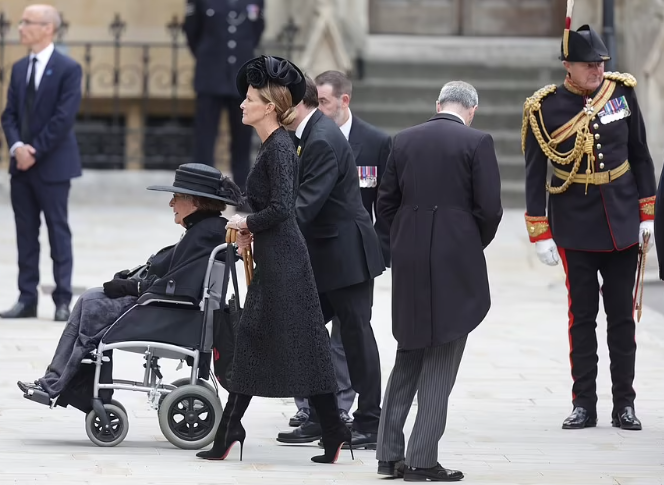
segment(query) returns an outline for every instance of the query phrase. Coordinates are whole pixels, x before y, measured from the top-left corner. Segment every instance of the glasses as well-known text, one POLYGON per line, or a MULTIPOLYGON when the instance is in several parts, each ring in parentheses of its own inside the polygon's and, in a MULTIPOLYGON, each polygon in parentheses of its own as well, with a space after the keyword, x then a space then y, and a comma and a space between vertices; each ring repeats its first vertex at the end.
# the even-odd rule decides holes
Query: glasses
POLYGON ((174 193, 171 200, 174 201, 181 199, 185 200, 186 199, 190 197, 186 194, 174 193))
POLYGON ((22 26, 41 25, 48 25, 49 23, 50 22, 45 22, 33 21, 25 19, 21 19, 18 23, 18 27, 22 26))

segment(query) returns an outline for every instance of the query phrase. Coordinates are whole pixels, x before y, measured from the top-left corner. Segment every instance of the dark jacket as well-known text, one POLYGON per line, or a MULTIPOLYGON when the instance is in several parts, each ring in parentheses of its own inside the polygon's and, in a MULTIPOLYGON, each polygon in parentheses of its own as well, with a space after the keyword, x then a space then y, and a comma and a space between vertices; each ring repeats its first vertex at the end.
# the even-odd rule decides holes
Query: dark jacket
MULTIPOLYGON (((615 101, 623 97, 631 114, 621 119, 604 124, 599 112, 591 121, 589 128, 592 136, 595 159, 594 171, 598 173, 615 169, 628 160, 631 168, 627 173, 605 185, 588 185, 587 194, 585 184, 574 183, 562 194, 549 194, 547 215, 547 160, 530 127, 525 142, 527 216, 547 216, 554 240, 558 246, 566 249, 592 251, 609 251, 625 249, 638 243, 640 219, 639 200, 655 195, 656 183, 653 164, 646 141, 645 127, 634 89, 618 82, 610 100, 615 101)), ((585 96, 571 92, 565 85, 560 85, 541 101, 541 113, 546 131, 551 134, 583 110, 585 105, 585 96)), ((572 150, 577 137, 573 135, 554 149, 559 152, 564 153, 572 150)), ((552 187, 560 187, 565 181, 552 175, 550 182, 552 187)), ((583 157, 578 173, 583 175, 587 169, 587 156, 583 157)), ((573 167, 552 162, 553 167, 569 172, 573 167)), ((596 92, 589 97, 595 98, 596 92)))
POLYGON ((381 274, 385 267, 378 239, 368 214, 362 203, 357 171, 351 147, 338 127, 332 120, 317 110, 307 123, 299 142, 300 162, 299 190, 296 205, 297 220, 306 241, 319 292, 322 293, 364 282, 381 274))
POLYGON ((391 137, 372 125, 353 115, 350 133, 348 141, 351 146, 358 169, 358 175, 361 179, 363 174, 370 174, 375 170, 376 175, 375 186, 368 179, 364 185, 373 185, 361 188, 362 201, 372 221, 374 220, 375 205, 377 198, 377 190, 385 170, 386 164, 392 145, 391 137))
MULTIPOLYGON (((225 241, 227 219, 219 216, 219 212, 209 212, 197 211, 185 218, 187 230, 180 241, 176 245, 165 247, 151 258, 149 270, 145 280, 147 284, 141 284, 140 293, 150 292, 155 294, 174 295, 190 298, 193 302, 198 303, 202 297, 202 287, 209 256, 213 249, 225 241)), ((226 253, 222 251, 217 258, 223 258, 226 253)))
POLYGON ((264 0, 188 0, 185 19, 183 27, 189 47, 196 60, 194 80, 194 90, 199 94, 239 97, 236 87, 235 81, 238 70, 246 62, 254 57, 254 52, 260 41, 265 25, 263 13, 264 0))
POLYGON ((402 131, 394 137, 393 146, 379 190, 377 205, 378 228, 387 227, 390 235, 380 240, 388 240, 391 246, 393 295, 392 306, 393 333, 400 349, 415 349, 441 345, 467 335, 484 319, 490 307, 490 296, 486 264, 483 251, 494 238, 503 214, 500 196, 500 179, 493 141, 490 135, 466 126, 454 115, 438 114, 425 123, 402 131))
MULTIPOLYGON (((2 116, 2 126, 9 148, 19 141, 32 145, 36 151, 36 163, 27 171, 36 171, 44 182, 64 182, 81 175, 81 166, 79 150, 74 132, 74 126, 81 99, 81 83, 82 73, 81 66, 74 60, 54 50, 46 66, 34 99, 30 122, 31 140, 21 140, 21 123, 25 114, 24 110, 29 62, 29 57, 25 57, 16 62, 13 67, 8 91, 7 104, 2 116)), ((22 174, 16 167, 16 161, 12 156, 8 172, 13 175, 22 174)))
POLYGON ((659 184, 657 190, 655 202, 654 227, 654 239, 659 268, 659 278, 664 281, 664 198, 664 169, 660 174, 659 184))

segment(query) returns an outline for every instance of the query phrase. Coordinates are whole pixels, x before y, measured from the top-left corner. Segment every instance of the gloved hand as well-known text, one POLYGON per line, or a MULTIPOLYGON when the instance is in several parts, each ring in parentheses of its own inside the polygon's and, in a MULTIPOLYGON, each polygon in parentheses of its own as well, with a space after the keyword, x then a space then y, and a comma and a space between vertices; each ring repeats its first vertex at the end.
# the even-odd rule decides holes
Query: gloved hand
POLYGON ((103 284, 103 287, 105 295, 113 299, 125 296, 138 296, 138 281, 134 280, 120 279, 114 279, 103 284))
POLYGON ((652 247, 654 243, 654 220, 649 220, 647 221, 643 221, 640 223, 639 234, 639 242, 642 246, 644 242, 644 234, 648 231, 650 237, 647 246, 644 247, 644 251, 647 253, 652 247))
POLYGON ((231 218, 226 225, 226 229, 230 229, 229 228, 238 230, 247 229, 246 221, 246 217, 241 216, 235 213, 231 218))
POLYGON ((130 271, 128 268, 117 273, 113 276, 113 279, 127 279, 130 271))
POLYGON ((541 262, 545 264, 550 266, 554 266, 558 264, 560 257, 558 252, 557 247, 553 239, 546 239, 535 242, 537 255, 541 262))

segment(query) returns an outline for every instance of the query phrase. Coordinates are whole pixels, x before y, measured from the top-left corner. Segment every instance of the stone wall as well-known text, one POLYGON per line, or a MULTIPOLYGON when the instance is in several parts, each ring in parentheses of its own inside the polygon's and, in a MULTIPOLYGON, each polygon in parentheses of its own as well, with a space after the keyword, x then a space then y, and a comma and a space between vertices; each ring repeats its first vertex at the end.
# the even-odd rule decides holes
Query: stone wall
MULTIPOLYGON (((664 162, 664 106, 661 101, 664 96, 664 12, 664 2, 660 0, 615 0, 616 9, 615 16, 617 49, 618 47, 616 70, 629 72, 636 76, 638 82, 637 89, 640 106, 646 122, 649 145, 656 167, 658 176, 664 162)), ((602 29, 602 0, 576 0, 575 5, 573 29, 587 22, 600 33, 602 29)))

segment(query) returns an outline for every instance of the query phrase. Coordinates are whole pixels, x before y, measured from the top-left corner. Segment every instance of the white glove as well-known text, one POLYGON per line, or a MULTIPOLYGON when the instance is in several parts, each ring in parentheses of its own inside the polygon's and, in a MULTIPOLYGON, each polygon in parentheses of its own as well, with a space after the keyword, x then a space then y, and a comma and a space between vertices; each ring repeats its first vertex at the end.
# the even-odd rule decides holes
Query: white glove
POLYGON ((536 242, 536 249, 537 255, 541 262, 545 264, 550 266, 554 266, 558 264, 560 257, 554 240, 550 238, 550 239, 541 240, 536 242))
POLYGON ((236 230, 244 229, 246 226, 245 222, 246 218, 237 214, 236 214, 231 217, 226 226, 226 229, 238 229, 236 230))
POLYGON ((648 220, 640 223, 639 234, 639 243, 643 246, 644 239, 644 235, 647 231, 650 237, 647 246, 643 248, 646 253, 651 249, 654 243, 654 220, 648 220))

